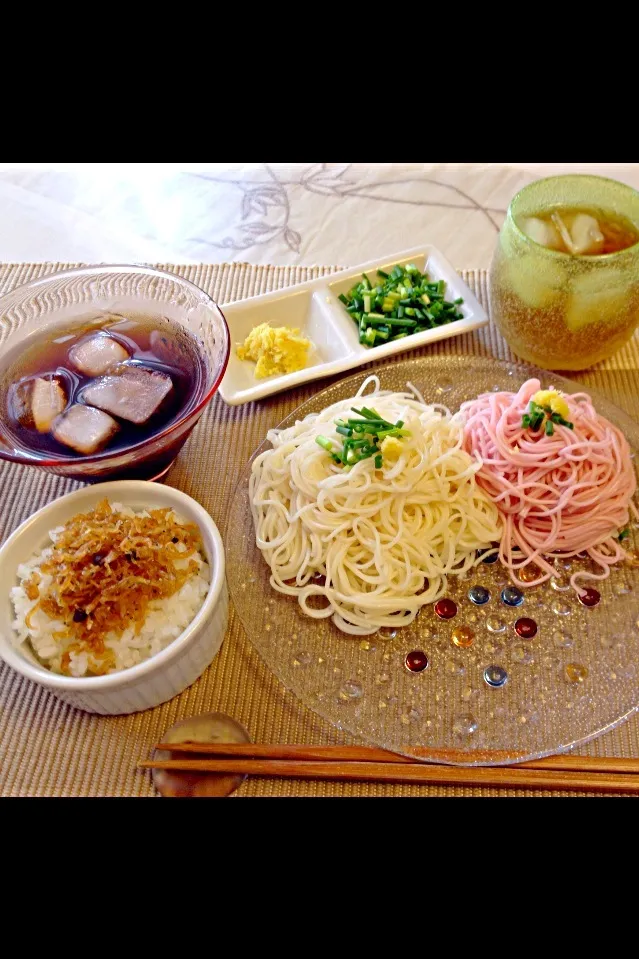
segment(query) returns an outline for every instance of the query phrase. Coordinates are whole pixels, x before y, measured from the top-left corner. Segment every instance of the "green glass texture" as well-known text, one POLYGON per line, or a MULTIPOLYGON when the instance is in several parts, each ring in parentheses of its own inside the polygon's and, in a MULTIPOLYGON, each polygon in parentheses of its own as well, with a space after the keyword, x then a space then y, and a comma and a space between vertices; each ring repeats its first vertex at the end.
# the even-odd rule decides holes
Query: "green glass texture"
POLYGON ((525 360, 553 370, 578 370, 587 368, 615 353, 630 339, 639 321, 639 243, 615 253, 576 256, 543 247, 528 237, 520 227, 524 218, 569 208, 620 215, 628 220, 639 230, 639 193, 618 181, 587 175, 566 175, 536 181, 523 189, 512 200, 498 240, 490 271, 490 295, 492 319, 514 352, 525 360))

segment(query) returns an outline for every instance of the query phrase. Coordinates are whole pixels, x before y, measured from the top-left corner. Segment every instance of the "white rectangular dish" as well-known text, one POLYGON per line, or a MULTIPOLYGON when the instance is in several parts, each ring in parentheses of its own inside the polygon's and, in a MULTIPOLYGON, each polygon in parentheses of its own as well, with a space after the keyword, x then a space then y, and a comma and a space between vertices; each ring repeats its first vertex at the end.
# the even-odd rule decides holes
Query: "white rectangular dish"
POLYGON ((229 363, 218 392, 228 405, 238 405, 261 398, 315 379, 332 375, 403 352, 480 328, 488 323, 487 315, 473 294, 443 255, 434 247, 427 245, 410 249, 301 284, 220 306, 229 326, 231 344, 229 363), (369 348, 360 344, 357 327, 337 297, 354 286, 365 272, 374 273, 378 268, 387 272, 395 265, 413 263, 433 281, 443 279, 446 283, 446 300, 464 299, 459 308, 464 318, 408 337, 369 348), (297 327, 312 343, 307 367, 295 372, 256 380, 254 376, 255 364, 237 357, 236 348, 256 326, 262 323, 278 326, 297 327))

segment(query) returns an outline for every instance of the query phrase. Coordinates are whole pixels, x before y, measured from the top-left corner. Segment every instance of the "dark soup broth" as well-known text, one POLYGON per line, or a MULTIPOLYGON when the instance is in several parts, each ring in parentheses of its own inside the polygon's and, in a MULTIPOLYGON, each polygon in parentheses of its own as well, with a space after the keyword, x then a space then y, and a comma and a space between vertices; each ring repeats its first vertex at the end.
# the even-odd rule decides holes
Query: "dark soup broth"
POLYGON ((103 451, 114 452, 142 442, 165 429, 181 414, 197 403, 206 374, 206 361, 194 336, 179 324, 164 317, 130 314, 123 316, 109 314, 100 317, 90 316, 49 326, 8 352, 0 361, 0 401, 5 429, 18 447, 43 455, 94 455, 103 451))

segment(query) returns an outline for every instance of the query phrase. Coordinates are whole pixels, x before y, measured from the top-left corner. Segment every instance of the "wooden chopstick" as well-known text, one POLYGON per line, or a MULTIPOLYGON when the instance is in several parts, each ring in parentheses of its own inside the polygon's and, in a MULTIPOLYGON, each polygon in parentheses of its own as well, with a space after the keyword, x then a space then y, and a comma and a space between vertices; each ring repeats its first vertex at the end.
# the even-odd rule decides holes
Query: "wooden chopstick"
MULTIPOLYGON (((555 756, 511 765, 466 767, 429 762, 414 762, 411 757, 426 756, 426 750, 413 749, 410 756, 399 755, 376 747, 356 746, 307 746, 303 745, 162 743, 155 748, 179 754, 181 758, 143 761, 138 766, 147 769, 157 768, 177 771, 308 779, 333 779, 349 781, 373 781, 395 783, 419 783, 506 788, 639 793, 639 760, 609 757, 555 756)), ((494 761, 508 757, 507 753, 495 751, 483 755, 494 761)), ((463 754, 442 751, 439 755, 448 759, 467 757, 463 754)))
POLYGON ((199 759, 193 758, 161 761, 145 761, 138 764, 143 768, 158 768, 176 771, 236 774, 247 774, 255 776, 306 779, 336 779, 346 781, 372 781, 394 783, 414 783, 481 787, 639 793, 639 776, 604 772, 523 768, 514 766, 468 767, 450 766, 427 763, 287 760, 273 759, 199 759))
MULTIPOLYGON (((411 755, 401 755, 377 747, 357 746, 324 746, 277 744, 247 744, 160 743, 155 749, 191 755, 231 759, 251 759, 340 762, 382 762, 396 764, 414 763, 412 757, 432 760, 433 755, 439 755, 443 759, 467 759, 469 755, 452 751, 438 753, 418 748, 406 750, 411 755)), ((639 759, 610 757, 588 757, 569 754, 552 756, 514 764, 508 768, 600 772, 626 774, 639 774, 639 759)), ((507 758, 508 753, 494 751, 483 755, 484 760, 489 759, 494 762, 507 758)))

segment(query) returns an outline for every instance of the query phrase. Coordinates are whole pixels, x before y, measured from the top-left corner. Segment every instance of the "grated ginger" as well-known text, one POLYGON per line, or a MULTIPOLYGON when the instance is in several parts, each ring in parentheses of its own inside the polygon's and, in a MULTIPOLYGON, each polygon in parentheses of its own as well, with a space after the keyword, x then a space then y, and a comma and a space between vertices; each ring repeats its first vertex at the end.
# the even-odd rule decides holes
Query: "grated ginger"
POLYGON ((255 377, 259 379, 274 375, 294 372, 306 367, 308 350, 311 344, 309 340, 300 335, 299 328, 280 327, 276 328, 270 327, 266 322, 253 329, 242 344, 238 344, 236 349, 237 355, 241 360, 251 360, 256 362, 255 377))
POLYGON ((401 455, 404 450, 404 447, 400 438, 388 436, 381 442, 380 450, 384 457, 391 460, 396 460, 401 455))
POLYGON ((555 390, 539 390, 532 398, 533 402, 544 409, 549 408, 552 412, 557 414, 567 420, 570 414, 568 405, 562 394, 555 390))

